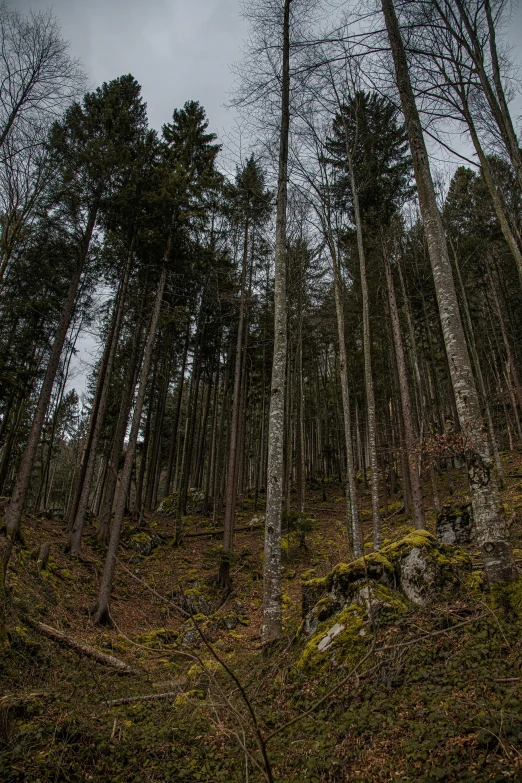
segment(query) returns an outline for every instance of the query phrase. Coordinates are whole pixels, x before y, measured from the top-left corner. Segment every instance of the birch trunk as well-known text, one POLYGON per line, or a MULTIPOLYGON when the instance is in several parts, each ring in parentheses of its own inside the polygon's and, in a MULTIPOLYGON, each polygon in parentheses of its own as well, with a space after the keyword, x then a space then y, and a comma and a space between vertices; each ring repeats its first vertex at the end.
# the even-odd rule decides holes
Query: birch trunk
POLYGON ((282 510, 285 383, 287 338, 286 274, 286 228, 288 149, 290 114, 290 0, 284 0, 283 32, 281 118, 276 221, 274 302, 274 342, 269 419, 266 515, 264 554, 264 585, 262 642, 266 645, 280 638, 282 630, 281 582, 281 522, 282 510))
POLYGON ((408 134, 418 192, 419 201, 433 274, 445 346, 460 425, 466 441, 466 458, 477 540, 480 547, 488 580, 492 583, 512 580, 515 575, 511 546, 507 538, 487 437, 482 419, 478 395, 474 380, 462 325, 448 251, 441 217, 438 208, 419 116, 410 80, 406 54, 392 0, 381 0, 394 62, 395 72, 408 134))

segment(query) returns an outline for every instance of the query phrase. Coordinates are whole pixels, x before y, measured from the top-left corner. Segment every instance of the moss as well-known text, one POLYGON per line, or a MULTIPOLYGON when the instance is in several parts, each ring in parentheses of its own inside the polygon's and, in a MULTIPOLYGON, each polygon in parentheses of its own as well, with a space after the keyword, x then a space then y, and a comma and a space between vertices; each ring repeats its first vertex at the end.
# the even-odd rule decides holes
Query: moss
POLYGON ((352 604, 338 615, 335 619, 335 623, 329 622, 321 624, 318 631, 305 646, 296 664, 297 668, 301 670, 319 670, 332 664, 341 665, 358 652, 364 643, 364 635, 360 632, 364 631, 365 617, 364 611, 357 604, 352 604), (323 651, 317 648, 331 628, 336 625, 342 626, 340 632, 332 638, 331 642, 323 651))
POLYGON ((483 575, 479 572, 475 571, 474 573, 473 571, 466 575, 464 582, 464 586, 471 594, 481 598, 485 588, 485 581, 483 575))
POLYGON ((328 576, 324 578, 326 590, 336 592, 343 592, 349 585, 367 577, 373 579, 388 581, 393 582, 394 573, 394 569, 392 564, 385 554, 383 549, 383 553, 373 552, 348 564, 342 563, 338 564, 328 576))
POLYGON ((490 593, 490 602, 493 609, 500 609, 509 614, 515 614, 518 618, 522 619, 522 575, 509 584, 500 584, 491 586, 490 593))
POLYGON ((148 543, 149 541, 149 537, 147 533, 145 532, 137 532, 135 533, 134 533, 129 537, 131 541, 133 541, 137 543, 148 543))
POLYGON ((383 610, 387 613, 397 613, 401 614, 406 612, 408 608, 406 601, 399 594, 395 593, 389 588, 382 584, 377 582, 372 582, 369 586, 371 589, 372 602, 377 601, 380 605, 380 614, 383 610))
POLYGON ((432 534, 425 530, 419 530, 410 533, 399 541, 383 548, 382 555, 389 559, 389 561, 394 562, 401 559, 406 555, 414 548, 421 548, 426 547, 430 550, 437 545, 437 541, 432 534))
POLYGON ((311 568, 301 573, 300 578, 301 580, 305 581, 309 581, 315 578, 316 572, 314 568, 311 568))
POLYGON ((147 647, 168 646, 176 645, 178 635, 175 631, 164 628, 159 629, 154 629, 148 632, 135 637, 135 641, 140 644, 147 647))

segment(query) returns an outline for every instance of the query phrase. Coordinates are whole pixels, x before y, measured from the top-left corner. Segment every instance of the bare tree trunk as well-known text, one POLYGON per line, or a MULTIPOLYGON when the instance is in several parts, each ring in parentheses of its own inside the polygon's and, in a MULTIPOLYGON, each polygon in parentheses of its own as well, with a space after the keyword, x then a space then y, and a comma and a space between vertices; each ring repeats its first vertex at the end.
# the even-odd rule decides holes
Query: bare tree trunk
POLYGON ((95 462, 107 405, 110 384, 122 323, 126 293, 130 274, 132 255, 132 244, 118 295, 113 321, 107 344, 108 352, 101 365, 89 428, 87 453, 84 457, 85 467, 79 478, 79 495, 75 509, 72 515, 73 522, 67 547, 72 556, 78 556, 80 549, 83 530, 94 472, 95 462))
POLYGON ((109 536, 109 529, 118 477, 118 467, 123 448, 125 435, 133 398, 134 391, 138 378, 140 364, 139 353, 140 333, 141 329, 137 327, 123 390, 116 426, 114 431, 112 447, 107 467, 107 476, 98 526, 97 534, 103 541, 108 542, 109 536))
POLYGON ((280 638, 282 631, 281 578, 281 528, 283 481, 284 414, 287 340, 286 272, 286 228, 288 149, 290 114, 290 0, 284 0, 282 68, 281 117, 276 220, 274 303, 274 343, 269 420, 266 518, 264 556, 264 584, 262 644, 269 644, 280 638))
POLYGON ((150 444, 151 425, 156 387, 157 368, 159 359, 156 357, 152 374, 147 411, 145 418, 145 425, 142 444, 140 464, 136 482, 136 488, 133 512, 133 518, 141 522, 143 511, 143 491, 150 444))
POLYGON ((243 334, 244 328, 248 248, 249 228, 248 221, 246 221, 244 230, 239 313, 234 370, 234 380, 232 398, 232 410, 225 501, 224 535, 223 540, 223 554, 220 562, 218 578, 220 584, 225 590, 230 588, 230 558, 232 553, 236 510, 237 484, 237 461, 240 407, 243 334))
POLYGON ((172 489, 173 470, 177 444, 181 405, 182 401, 185 373, 188 350, 190 339, 190 328, 191 320, 189 316, 187 320, 187 327, 183 352, 182 362, 178 387, 175 416, 170 445, 167 469, 164 488, 164 495, 168 496, 172 489))
POLYGON ((406 363, 401 335, 399 316, 391 268, 386 248, 383 247, 383 258, 386 277, 394 347, 398 373, 403 425, 413 509, 415 529, 423 529, 425 525, 419 469, 419 453, 415 439, 410 392, 409 388, 406 363))
POLYGON ((499 297, 496 288, 491 271, 488 266, 488 271, 487 275, 496 313, 500 327, 508 364, 509 373, 511 377, 518 402, 522 411, 522 385, 517 370, 516 365, 510 343, 507 333, 499 297))
POLYGON ((140 374, 139 387, 135 404, 130 433, 119 487, 116 499, 114 519, 111 531, 109 544, 97 602, 92 611, 95 623, 102 624, 110 622, 109 604, 122 524, 126 506, 137 440, 141 422, 141 417, 157 328, 164 292, 167 274, 166 262, 170 249, 171 237, 170 233, 165 262, 162 269, 153 307, 149 329, 145 346, 143 362, 140 374))
POLYGON ((503 488, 505 483, 504 475, 491 413, 491 409, 476 344, 472 321, 465 288, 455 250, 453 247, 453 252, 455 264, 464 311, 468 334, 468 340, 478 383, 483 403, 486 419, 486 423, 491 447, 493 451, 498 480, 500 488, 503 488))
POLYGON ((369 309, 369 299, 366 270, 366 259, 363 240, 362 223, 359 206, 359 201, 351 153, 348 147, 348 136, 347 138, 347 155, 355 217, 362 292, 363 320, 363 338, 364 366, 368 424, 368 447, 371 472, 371 493, 372 503, 374 548, 380 551, 381 545, 380 506, 379 497, 379 476, 377 454, 376 412, 372 366, 369 309))
POLYGON ((466 442, 466 458, 477 540, 481 550, 487 577, 491 583, 506 581, 515 577, 511 545, 508 541, 487 439, 481 415, 478 395, 473 376, 461 320, 442 220, 438 208, 419 116, 411 85, 406 54, 392 0, 381 0, 394 62, 396 78, 406 123, 418 191, 419 200, 433 273, 442 328, 452 384, 460 423, 466 442))
POLYGON ((304 423, 304 395, 303 372, 302 345, 302 311, 299 315, 298 338, 298 342, 296 362, 296 393, 297 397, 296 406, 296 480, 297 506, 300 513, 303 514, 305 506, 305 446, 304 423))
POLYGON ((481 172, 487 185, 502 232, 508 246, 515 261, 521 283, 522 285, 522 253, 512 229, 506 213, 505 206, 502 196, 497 187, 494 180, 494 175, 487 157, 480 142, 465 96, 462 91, 461 98, 463 105, 463 113, 466 119, 470 133, 471 138, 481 166, 481 172))
POLYGON ((343 407, 344 426, 346 457, 346 486, 350 512, 351 534, 353 545, 354 557, 359 558, 362 554, 362 545, 358 509, 357 494, 353 453, 350 398, 349 391, 348 360, 346 347, 345 326, 342 292, 341 275, 336 249, 332 238, 330 250, 334 273, 334 293, 338 331, 340 376, 343 407))
POLYGON ((475 27, 463 0, 454 0, 469 37, 471 45, 458 32, 453 30, 450 19, 448 26, 457 39, 464 45, 474 63, 483 91, 497 126, 514 169, 520 187, 522 188, 522 155, 516 133, 512 121, 500 77, 500 70, 496 48, 495 31, 491 13, 489 0, 484 2, 488 24, 489 43, 493 83, 492 87, 485 65, 484 50, 475 27))
POLYGON ((73 273, 59 323, 54 337, 54 341, 29 435, 18 471, 16 481, 6 513, 6 524, 8 536, 14 539, 19 534, 22 514, 31 478, 32 469, 53 387, 67 333, 74 311, 76 299, 97 216, 98 206, 91 208, 88 219, 76 267, 73 273))

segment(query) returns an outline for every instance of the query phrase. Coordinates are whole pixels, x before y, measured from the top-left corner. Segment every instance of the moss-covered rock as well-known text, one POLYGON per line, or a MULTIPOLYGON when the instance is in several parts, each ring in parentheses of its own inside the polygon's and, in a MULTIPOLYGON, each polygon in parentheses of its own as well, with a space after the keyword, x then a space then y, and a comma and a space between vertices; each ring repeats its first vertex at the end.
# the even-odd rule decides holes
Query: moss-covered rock
POLYGON ((405 598, 416 605, 425 604, 442 591, 454 587, 461 582, 463 572, 471 571, 471 558, 463 551, 450 545, 440 544, 429 532, 422 530, 412 532, 399 541, 386 546, 380 553, 372 553, 348 564, 338 564, 326 577, 309 580, 303 584, 302 608, 304 620, 303 629, 307 635, 314 633, 320 623, 336 615, 357 600, 364 602, 366 596, 366 610, 370 611, 375 602, 375 611, 379 612, 381 597, 376 594, 386 588, 388 603, 399 602, 403 607, 405 598))
POLYGON ((161 544, 161 540, 156 534, 134 527, 124 531, 123 538, 127 545, 137 553, 140 557, 148 557, 156 547, 157 548, 161 544))
POLYGON ((144 646, 153 648, 161 646, 169 646, 176 645, 178 638, 177 632, 166 628, 158 628, 136 636, 135 641, 144 646))
POLYGON ((163 498, 160 503, 156 510, 156 514, 163 516, 176 516, 178 511, 179 497, 179 492, 175 492, 163 498))
POLYGON ((443 507, 437 519, 437 539, 442 543, 461 545, 470 543, 474 539, 473 522, 471 504, 464 504, 457 508, 453 508, 447 505, 443 507))
POLYGON ((358 653, 364 643, 365 629, 365 612, 361 607, 354 603, 338 614, 335 619, 335 623, 322 622, 316 632, 305 646, 297 662, 297 669, 312 669, 316 671, 328 666, 341 664, 349 657, 358 653))
POLYGON ((222 595, 216 588, 215 585, 206 584, 204 580, 196 579, 186 584, 188 585, 183 589, 181 587, 171 593, 170 597, 189 615, 198 614, 208 616, 213 614, 219 607, 223 600, 222 595))

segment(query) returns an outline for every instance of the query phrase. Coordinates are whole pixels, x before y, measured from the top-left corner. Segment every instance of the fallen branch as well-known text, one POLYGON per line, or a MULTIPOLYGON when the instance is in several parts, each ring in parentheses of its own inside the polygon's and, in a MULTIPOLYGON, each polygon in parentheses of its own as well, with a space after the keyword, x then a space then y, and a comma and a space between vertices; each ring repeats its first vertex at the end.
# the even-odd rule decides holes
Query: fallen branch
POLYGON ((135 696, 103 701, 102 704, 109 706, 113 706, 145 701, 149 701, 165 699, 170 697, 179 695, 180 691, 172 691, 161 693, 148 694, 141 696, 135 696))
POLYGON ((57 629, 51 627, 41 622, 35 622, 33 626, 44 635, 62 645, 71 649, 77 653, 91 658, 103 665, 110 667, 123 674, 134 674, 138 671, 134 669, 129 665, 116 657, 101 652, 94 648, 79 641, 57 629))

